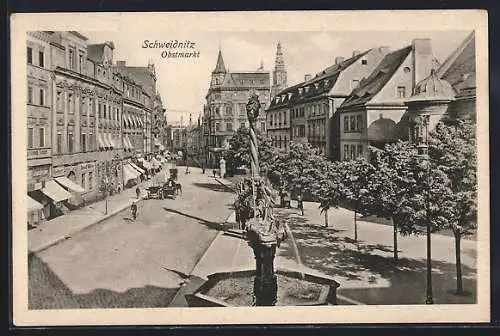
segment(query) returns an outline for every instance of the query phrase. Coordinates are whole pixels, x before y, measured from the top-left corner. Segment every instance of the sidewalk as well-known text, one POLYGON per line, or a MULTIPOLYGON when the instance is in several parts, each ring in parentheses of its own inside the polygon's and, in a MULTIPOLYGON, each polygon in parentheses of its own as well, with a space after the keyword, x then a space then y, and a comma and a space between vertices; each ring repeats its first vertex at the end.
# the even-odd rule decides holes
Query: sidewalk
MULTIPOLYGON (((295 240, 301 262, 308 269, 333 277, 340 283, 339 294, 366 304, 421 304, 425 303, 426 279, 426 235, 398 236, 398 251, 399 261, 393 262, 393 227, 387 225, 364 221, 358 218, 357 223, 358 241, 354 242, 354 223, 353 212, 344 208, 330 209, 328 213, 329 227, 324 227, 324 214, 319 211, 317 203, 304 202, 304 216, 300 215, 297 209, 275 209, 275 214, 285 219, 294 235, 283 242, 276 255, 275 263, 276 267, 293 268, 301 267, 293 248, 292 238, 295 240)), ((464 289, 471 294, 467 296, 454 296, 456 285, 455 249, 454 237, 438 234, 432 234, 432 270, 434 297, 435 303, 473 303, 477 301, 476 277, 477 242, 473 240, 463 239, 461 245, 462 272, 464 289)), ((196 274, 201 277, 215 272, 255 268, 252 252, 245 242, 238 242, 237 238, 221 236, 197 267, 196 274)), ((217 179, 221 183, 229 183, 223 179, 217 179)))
MULTIPOLYGON (((35 253, 40 252, 62 241, 83 230, 117 214, 130 206, 137 198, 135 191, 136 187, 123 190, 120 194, 109 196, 107 200, 108 204, 107 214, 105 214, 105 200, 94 203, 43 223, 33 229, 28 231, 28 249, 29 253, 35 253)), ((139 184, 141 191, 140 201, 145 196, 145 189, 155 179, 145 181, 139 184)), ((163 170, 157 174, 164 174, 163 170)))

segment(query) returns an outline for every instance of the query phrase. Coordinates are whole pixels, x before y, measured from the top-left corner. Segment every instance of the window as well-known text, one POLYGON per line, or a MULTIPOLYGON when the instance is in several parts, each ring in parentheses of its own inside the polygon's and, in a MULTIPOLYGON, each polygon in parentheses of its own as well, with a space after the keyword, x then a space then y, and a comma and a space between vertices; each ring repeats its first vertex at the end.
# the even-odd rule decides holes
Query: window
POLYGON ((34 132, 33 128, 28 128, 28 140, 27 138, 28 145, 28 149, 32 149, 34 145, 34 132))
POLYGON ((74 103, 73 96, 74 95, 70 94, 68 96, 68 113, 73 114, 74 112, 74 103))
POLYGON ((349 145, 345 144, 344 147, 344 160, 348 160, 349 158, 349 145))
POLYGON ((354 116, 350 116, 350 131, 352 132, 356 130, 356 117, 354 116))
POLYGON ((93 133, 89 133, 88 138, 88 149, 89 151, 93 151, 94 149, 94 142, 93 133))
POLYGON ((232 127, 232 123, 227 123, 226 126, 226 130, 228 131, 232 131, 233 130, 232 127))
POLYGON ((81 178, 81 184, 82 188, 84 188, 85 190, 86 174, 84 173, 82 173, 81 178))
POLYGON ((406 96, 406 88, 403 86, 398 86, 397 89, 397 98, 405 98, 406 96))
POLYGON ((361 62, 362 65, 367 65, 367 60, 366 59, 362 59, 361 62))
POLYGON ((362 115, 357 115, 356 118, 356 130, 359 132, 361 132, 363 128, 362 121, 362 115))
POLYGON ((350 155, 350 159, 354 159, 356 154, 355 152, 356 150, 356 145, 351 145, 350 148, 351 150, 350 155))
POLYGON ((88 111, 90 116, 94 116, 94 112, 93 105, 94 107, 94 102, 91 97, 90 99, 89 97, 88 102, 88 111))
POLYGON ((33 104, 33 88, 32 86, 28 86, 28 104, 33 104))
POLYGON ((219 132, 220 130, 220 123, 216 122, 215 125, 216 131, 219 132))
POLYGON ((74 136, 72 132, 68 132, 68 153, 73 153, 74 147, 74 136))
POLYGON ((43 51, 39 51, 39 65, 40 67, 44 67, 44 53, 43 51))
POLYGON ((33 64, 33 51, 31 47, 27 47, 27 63, 29 64, 33 64))
POLYGON ((39 92, 39 105, 44 106, 45 104, 45 91, 44 89, 40 89, 39 92))
POLYGON ((106 108, 107 110, 107 105, 105 104, 103 104, 103 118, 106 119, 107 117, 106 108))
POLYGON ((84 58, 82 53, 80 53, 79 56, 79 71, 82 72, 84 71, 84 58))
MULTIPOLYGON (((265 122, 261 122, 261 131, 263 131, 264 132, 266 128, 265 126, 265 122)), ((244 126, 244 123, 243 124, 244 126)))
POLYGON ((81 135, 81 150, 82 152, 86 152, 87 150, 87 146, 86 135, 87 134, 83 133, 81 135))
POLYGON ((91 190, 92 190, 93 186, 93 172, 89 172, 88 175, 88 189, 91 190))
POLYGON ((62 153, 62 133, 59 132, 58 131, 56 140, 57 144, 57 153, 62 153))
POLYGON ((357 145, 357 155, 358 157, 363 155, 363 145, 357 145))
POLYGON ((351 83, 351 89, 357 89, 355 88, 359 87, 359 80, 357 79, 353 79, 351 83))
POLYGON ((283 125, 287 125, 287 122, 286 113, 284 110, 283 115, 283 125))
POLYGON ((100 102, 98 105, 98 117, 101 118, 102 118, 102 105, 100 102))
POLYGON ((241 116, 245 116, 246 114, 246 105, 241 103, 239 105, 239 115, 241 116))
POLYGON ((230 106, 226 106, 225 113, 227 115, 232 115, 232 107, 230 106))
POLYGON ((81 100, 81 115, 86 116, 87 114, 87 99, 86 97, 82 97, 81 100))
POLYGON ((39 147, 41 148, 45 147, 45 129, 42 127, 40 127, 39 130, 39 147))
POLYGON ((350 132, 349 131, 349 118, 348 116, 344 116, 344 133, 350 132))
POLYGON ((73 70, 74 70, 76 65, 75 62, 75 50, 71 48, 69 50, 69 68, 73 70))
POLYGON ((56 96, 56 107, 57 111, 63 111, 63 106, 62 95, 63 95, 61 91, 57 91, 56 96))

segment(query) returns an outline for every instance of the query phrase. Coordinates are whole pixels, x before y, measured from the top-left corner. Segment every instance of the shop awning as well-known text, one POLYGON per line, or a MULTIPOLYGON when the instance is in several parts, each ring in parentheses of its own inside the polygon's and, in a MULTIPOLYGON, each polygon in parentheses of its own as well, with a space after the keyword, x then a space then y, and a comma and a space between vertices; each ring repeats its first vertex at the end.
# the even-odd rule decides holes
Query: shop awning
POLYGON ((126 149, 130 149, 129 143, 127 141, 127 135, 124 134, 122 138, 123 144, 123 148, 126 149))
POLYGON ((43 205, 38 202, 32 198, 27 195, 27 207, 28 213, 34 211, 43 209, 43 205))
POLYGON ((128 135, 127 136, 127 143, 131 151, 132 149, 133 151, 134 147, 128 135))
POLYGON ((56 182, 63 186, 71 191, 78 193, 82 193, 85 192, 85 189, 84 189, 80 186, 68 178, 64 176, 60 177, 57 177, 55 178, 56 182))
POLYGON ((129 163, 129 164, 133 169, 137 170, 140 174, 144 174, 146 172, 138 166, 136 165, 132 162, 129 163))
POLYGON ((127 164, 128 165, 124 165, 124 171, 123 169, 124 175, 124 181, 125 185, 128 181, 138 178, 137 177, 141 174, 135 170, 129 165, 127 164))
POLYGON ((137 127, 142 127, 142 124, 139 116, 135 116, 136 120, 137 127))
POLYGON ((126 121, 129 128, 132 127, 132 121, 130 117, 131 116, 127 114, 125 117, 126 117, 126 121))
POLYGON ((111 134, 107 133, 109 134, 106 134, 106 137, 110 146, 110 148, 117 148, 115 143, 111 134))
POLYGON ((55 202, 59 202, 65 200, 66 200, 72 197, 72 195, 60 186, 54 181, 52 180, 45 183, 45 187, 41 189, 42 193, 43 193, 55 202))
POLYGON ((98 144, 100 149, 103 149, 108 147, 101 133, 99 133, 97 134, 98 144))

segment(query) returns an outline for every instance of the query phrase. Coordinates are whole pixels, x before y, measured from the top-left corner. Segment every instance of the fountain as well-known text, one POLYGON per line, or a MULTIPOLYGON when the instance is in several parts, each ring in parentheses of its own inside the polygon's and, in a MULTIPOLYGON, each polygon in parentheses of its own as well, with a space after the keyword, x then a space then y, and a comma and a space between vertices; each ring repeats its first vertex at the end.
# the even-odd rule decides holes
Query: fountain
POLYGON ((253 251, 256 263, 255 270, 216 273, 208 276, 208 280, 195 290, 193 294, 186 295, 186 300, 190 306, 223 306, 307 306, 337 304, 336 291, 339 285, 335 280, 329 277, 305 272, 302 266, 295 241, 287 224, 273 215, 273 202, 271 189, 260 175, 258 156, 258 145, 255 128, 260 108, 260 104, 256 92, 252 94, 246 106, 250 129, 250 148, 251 176, 240 182, 237 191, 239 216, 243 223, 248 243, 253 251), (274 265, 276 250, 289 235, 292 239, 293 249, 300 267, 300 271, 281 269, 275 270, 274 265))

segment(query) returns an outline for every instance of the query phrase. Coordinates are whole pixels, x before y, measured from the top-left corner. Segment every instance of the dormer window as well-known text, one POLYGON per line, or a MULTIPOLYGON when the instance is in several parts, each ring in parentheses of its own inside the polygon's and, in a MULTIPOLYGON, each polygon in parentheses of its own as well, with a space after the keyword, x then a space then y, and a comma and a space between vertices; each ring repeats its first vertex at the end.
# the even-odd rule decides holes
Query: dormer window
POLYGON ((289 100, 292 96, 292 93, 288 93, 288 98, 289 100))
POLYGON ((316 90, 320 89, 319 88, 319 83, 315 83, 314 85, 316 90))
POLYGON ((299 88, 299 94, 301 95, 303 92, 303 88, 299 88))
POLYGON ((362 65, 367 65, 367 60, 366 59, 362 59, 361 62, 362 65))
POLYGON ((327 87, 329 85, 329 81, 327 78, 324 82, 324 86, 327 87))
POLYGON ((282 101, 284 102, 286 98, 286 95, 282 95, 281 98, 282 101))
POLYGON ((309 90, 309 86, 306 86, 305 89, 306 94, 309 90))

